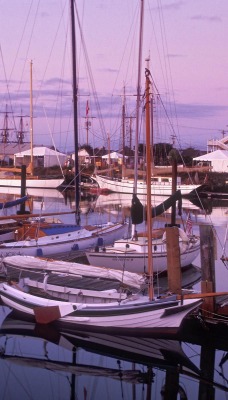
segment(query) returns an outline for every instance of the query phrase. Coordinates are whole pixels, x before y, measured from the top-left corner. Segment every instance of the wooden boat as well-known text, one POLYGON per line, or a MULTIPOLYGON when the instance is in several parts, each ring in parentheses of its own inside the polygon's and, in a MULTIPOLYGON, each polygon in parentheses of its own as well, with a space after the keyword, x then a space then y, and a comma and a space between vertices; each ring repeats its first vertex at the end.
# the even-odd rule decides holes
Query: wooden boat
MULTIPOLYGON (((96 266, 104 266, 108 265, 111 268, 119 270, 124 270, 137 273, 148 273, 148 237, 144 234, 140 235, 140 233, 133 239, 120 239, 114 242, 114 245, 108 246, 98 246, 94 249, 86 251, 86 256, 90 264, 96 266)), ((188 236, 180 227, 179 230, 180 263, 182 268, 192 264, 200 252, 200 237, 192 235, 188 236)), ((153 231, 152 245, 153 249, 153 270, 155 274, 167 271, 167 250, 165 233, 165 229, 161 228, 153 231)))
POLYGON ((136 295, 121 301, 93 304, 94 303, 69 302, 53 300, 29 294, 6 283, 2 283, 0 287, 0 296, 3 304, 11 308, 16 313, 39 323, 45 324, 56 321, 64 326, 75 327, 75 329, 92 331, 105 333, 149 336, 153 333, 164 334, 176 334, 179 330, 183 320, 189 314, 196 310, 200 307, 202 300, 196 299, 178 300, 176 295, 150 301, 147 296, 143 296, 136 295))
POLYGON ((79 251, 104 243, 112 243, 119 238, 124 236, 127 232, 128 226, 126 223, 110 223, 94 225, 90 225, 83 227, 76 224, 52 223, 38 222, 24 224, 15 231, 15 240, 3 243, 0 244, 0 258, 11 255, 28 255, 33 256, 56 257, 62 255, 70 257, 79 251))
MULTIPOLYGON (((122 292, 125 287, 131 287, 131 291, 143 289, 147 291, 147 279, 144 275, 129 272, 125 270, 124 272, 105 267, 88 266, 77 262, 73 262, 26 256, 10 256, 4 258, 1 263, 1 268, 0 273, 2 278, 8 281, 18 282, 24 280, 25 285, 29 288, 42 290, 44 294, 55 296, 60 296, 65 300, 70 300, 70 296, 73 290, 84 289, 92 289, 94 292, 97 286, 100 290, 122 288, 122 292), (105 279, 105 282, 111 281, 107 288, 103 283, 105 279), (86 278, 85 283, 82 278, 86 278), (102 279, 102 286, 100 284, 102 279)), ((187 290, 200 281, 201 277, 201 272, 200 268, 191 265, 182 271, 182 289, 187 290)), ((158 280, 154 276, 154 291, 158 297, 162 293, 166 293, 169 289, 167 275, 158 276, 158 280)))
POLYGON ((1 274, 7 278, 7 280, 20 281, 21 287, 26 286, 36 288, 41 290, 45 293, 51 294, 54 296, 67 300, 75 299, 75 296, 85 296, 84 289, 93 292, 92 295, 97 291, 104 291, 108 290, 107 298, 112 296, 111 289, 114 289, 113 293, 115 293, 116 289, 124 291, 126 287, 134 288, 134 290, 140 290, 145 284, 145 278, 141 275, 127 272, 124 274, 121 272, 106 268, 90 266, 79 263, 56 260, 45 259, 37 257, 23 256, 5 257, 2 261, 2 269, 1 274))
MULTIPOLYGON (((147 185, 146 195, 147 211, 147 227, 151 230, 149 238, 148 233, 140 235, 136 231, 135 225, 143 222, 143 215, 138 222, 138 215, 143 214, 142 205, 137 194, 139 182, 137 178, 134 179, 134 189, 132 186, 132 192, 134 196, 132 202, 131 212, 132 216, 132 224, 134 224, 134 231, 130 239, 121 239, 116 241, 113 246, 104 246, 99 249, 98 245, 95 249, 86 251, 87 258, 90 264, 101 266, 107 265, 111 268, 139 273, 149 273, 150 263, 153 263, 153 273, 158 273, 167 271, 167 251, 166 234, 165 229, 152 230, 152 224, 151 217, 156 216, 164 212, 168 207, 172 208, 172 212, 175 216, 173 209, 176 205, 177 199, 180 200, 182 193, 178 189, 174 194, 174 181, 170 181, 172 192, 164 202, 153 209, 151 206, 151 199, 152 189, 154 195, 154 189, 156 194, 156 189, 147 185), (150 261, 148 253, 150 250, 152 257, 152 261, 150 261)), ((183 229, 179 228, 179 237, 180 261, 181 267, 185 267, 193 262, 200 252, 200 238, 193 235, 187 235, 183 229)), ((146 81, 147 82, 146 91, 147 94, 145 107, 146 111, 146 125, 148 125, 147 131, 148 140, 147 147, 150 148, 149 140, 150 136, 150 114, 147 109, 151 101, 150 96, 150 89, 149 70, 147 70, 146 81)), ((147 182, 150 182, 151 175, 148 168, 147 175, 147 182)), ((151 166, 151 159, 146 163, 151 166)), ((173 226, 175 226, 175 218, 173 218, 173 226)))
MULTIPOLYGON (((107 176, 96 174, 94 177, 98 184, 100 189, 105 189, 110 191, 119 193, 124 194, 132 194, 134 185, 134 179, 130 178, 123 178, 119 179, 111 178, 107 176)), ((151 178, 151 190, 153 195, 164 196, 170 196, 172 193, 172 177, 157 176, 151 178)), ((183 195, 190 195, 199 190, 203 186, 198 184, 193 184, 182 183, 180 177, 177 177, 177 189, 180 190, 183 195)), ((137 195, 146 195, 147 191, 147 183, 143 179, 138 179, 137 186, 137 195)))
MULTIPOLYGON (((18 224, 17 220, 14 219, 9 216, 2 220, 0 226, 0 243, 14 240, 14 233, 17 228, 18 228, 18 224)), ((11 210, 19 205, 24 205, 25 202, 28 201, 29 197, 27 196, 22 196, 24 197, 20 197, 10 200, 4 201, 0 203, 0 211, 1 209, 3 213, 4 212, 9 209, 10 210, 11 210)))

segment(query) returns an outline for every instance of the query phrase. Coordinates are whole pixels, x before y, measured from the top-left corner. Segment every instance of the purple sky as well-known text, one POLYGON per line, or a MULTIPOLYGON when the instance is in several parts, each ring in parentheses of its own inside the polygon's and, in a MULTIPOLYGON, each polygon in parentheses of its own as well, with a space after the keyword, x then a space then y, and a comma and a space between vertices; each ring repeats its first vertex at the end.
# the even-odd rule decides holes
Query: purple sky
MULTIPOLYGON (((145 60, 150 54, 150 68, 159 96, 155 95, 154 114, 154 142, 172 142, 172 135, 176 136, 175 144, 179 147, 185 148, 190 146, 206 150, 207 139, 222 138, 222 130, 228 131, 228 98, 227 94, 228 70, 227 44, 228 32, 228 0, 145 0, 145 7, 142 74, 142 93, 144 89, 144 74, 145 60)), ((63 152, 73 150, 72 116, 71 53, 69 10, 69 0, 1 0, 0 5, 0 97, 1 125, 7 104, 8 109, 13 111, 14 121, 9 117, 10 128, 18 124, 18 114, 30 115, 30 60, 33 60, 33 90, 34 140, 35 144, 54 145, 63 152)), ((76 0, 86 50, 82 45, 78 29, 77 38, 79 92, 79 144, 86 143, 85 116, 87 99, 90 106, 91 126, 89 134, 89 142, 93 147, 107 145, 107 136, 110 135, 111 148, 121 149, 121 111, 124 85, 126 94, 126 116, 134 116, 136 99, 139 17, 140 0, 76 0)), ((25 137, 29 140, 29 117, 24 119, 28 132, 25 137)), ((126 131, 126 144, 129 144, 129 127, 126 131)), ((135 127, 133 118, 133 137, 135 127)))

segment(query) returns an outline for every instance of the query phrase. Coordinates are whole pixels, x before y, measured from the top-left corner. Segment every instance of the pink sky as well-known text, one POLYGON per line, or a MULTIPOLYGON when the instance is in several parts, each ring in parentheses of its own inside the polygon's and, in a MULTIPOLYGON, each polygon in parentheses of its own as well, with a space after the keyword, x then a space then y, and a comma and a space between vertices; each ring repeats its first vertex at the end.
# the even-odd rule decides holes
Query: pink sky
MULTIPOLYGON (((171 142, 171 135, 176 134, 176 146, 184 148, 190 146, 206 150, 207 139, 222 137, 222 130, 228 130, 227 103, 228 60, 227 56, 228 18, 228 0, 145 0, 144 37, 142 87, 144 83, 144 59, 150 54, 150 69, 173 129, 162 117, 161 105, 155 104, 155 119, 154 136, 156 142, 171 142)), ((20 112, 29 116, 30 59, 33 61, 34 135, 34 143, 39 144, 51 145, 55 143, 58 149, 64 152, 73 150, 72 119, 71 61, 70 46, 69 0, 1 0, 0 5, 0 42, 1 48, 0 71, 0 111, 4 114, 6 103, 14 112, 16 126, 20 112)), ((121 149, 121 111, 123 86, 126 87, 126 107, 128 116, 133 115, 136 98, 139 14, 140 0, 76 0, 91 70, 85 62, 81 44, 78 39, 79 108, 80 113, 79 124, 80 131, 79 144, 86 142, 85 119, 86 103, 89 99, 90 113, 93 118, 88 142, 93 146, 107 146, 107 134, 110 134, 112 148, 121 149), (95 90, 100 107, 102 123, 96 108, 93 94, 95 90)), ((29 117, 24 119, 29 125, 29 117)))

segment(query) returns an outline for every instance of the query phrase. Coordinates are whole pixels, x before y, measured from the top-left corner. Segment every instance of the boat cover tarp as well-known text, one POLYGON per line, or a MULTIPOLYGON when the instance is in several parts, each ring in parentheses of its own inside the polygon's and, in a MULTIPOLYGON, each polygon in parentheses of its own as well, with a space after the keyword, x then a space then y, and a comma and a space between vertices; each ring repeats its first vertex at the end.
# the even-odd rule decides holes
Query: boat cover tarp
POLYGON ((22 197, 18 199, 6 202, 0 203, 0 209, 3 209, 13 207, 17 205, 23 204, 25 202, 29 199, 29 196, 25 196, 23 197, 22 197))
POLYGON ((4 258, 3 262, 6 267, 10 266, 22 270, 30 270, 52 272, 56 272, 65 274, 70 274, 74 276, 86 276, 91 277, 112 279, 117 280, 123 283, 139 289, 145 284, 145 278, 140 274, 138 274, 127 271, 124 272, 115 270, 110 268, 97 267, 74 262, 70 262, 58 260, 44 259, 37 257, 17 255, 15 256, 9 256, 4 258))

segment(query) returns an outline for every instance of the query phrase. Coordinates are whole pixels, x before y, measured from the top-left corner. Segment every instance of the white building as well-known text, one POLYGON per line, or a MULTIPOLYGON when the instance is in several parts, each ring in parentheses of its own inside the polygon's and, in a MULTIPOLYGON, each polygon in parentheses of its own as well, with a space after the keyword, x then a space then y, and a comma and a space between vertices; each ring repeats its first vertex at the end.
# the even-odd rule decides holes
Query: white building
POLYGON ((207 141, 207 150, 208 152, 218 150, 228 150, 228 136, 227 136, 220 139, 212 139, 207 141))
MULTIPOLYGON (((123 155, 122 154, 115 151, 109 154, 103 155, 102 158, 104 161, 105 159, 108 165, 110 160, 111 164, 113 162, 117 162, 118 164, 122 164, 123 160, 123 155)), ((126 159, 129 157, 125 156, 124 158, 126 159)))
MULTIPOLYGON (((47 147, 34 147, 33 150, 33 166, 36 167, 49 167, 58 165, 59 166, 64 166, 64 164, 67 158, 67 155, 63 153, 58 152, 47 147)), ((27 166, 30 164, 31 160, 31 149, 15 154, 14 155, 14 166, 19 167, 22 165, 26 165, 27 166)))
POLYGON ((201 163, 209 165, 212 167, 212 172, 219 172, 228 173, 228 150, 217 150, 212 152, 211 152, 201 156, 193 158, 193 161, 197 164, 201 163))

